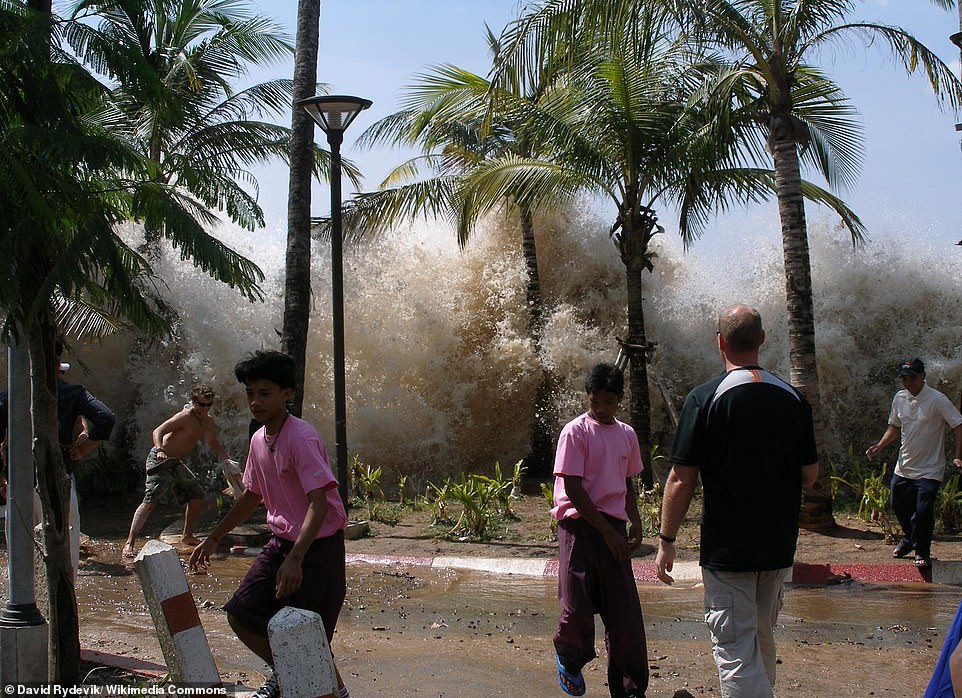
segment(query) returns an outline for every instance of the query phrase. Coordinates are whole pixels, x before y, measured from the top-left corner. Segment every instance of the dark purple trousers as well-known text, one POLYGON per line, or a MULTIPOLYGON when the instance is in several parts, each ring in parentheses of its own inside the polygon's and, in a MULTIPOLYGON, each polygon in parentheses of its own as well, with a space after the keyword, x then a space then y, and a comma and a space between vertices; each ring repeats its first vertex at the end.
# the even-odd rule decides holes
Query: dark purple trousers
MULTIPOLYGON (((645 695, 649 680, 647 646, 642 612, 630 561, 616 561, 599 533, 581 517, 559 521, 559 598, 561 609, 554 645, 559 658, 567 671, 577 673, 596 656, 594 646, 594 615, 599 614, 605 628, 605 641, 608 658, 607 673, 611 698, 637 698, 645 695)), ((626 522, 606 517, 621 535, 626 535, 626 522)))

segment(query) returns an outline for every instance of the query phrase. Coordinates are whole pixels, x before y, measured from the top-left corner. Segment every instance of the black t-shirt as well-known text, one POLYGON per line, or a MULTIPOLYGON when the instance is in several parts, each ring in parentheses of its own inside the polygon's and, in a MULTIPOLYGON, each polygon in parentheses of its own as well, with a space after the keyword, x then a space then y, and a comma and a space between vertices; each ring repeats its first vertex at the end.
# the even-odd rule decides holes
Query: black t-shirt
POLYGON ((757 571, 787 568, 793 564, 797 540, 801 493, 801 467, 818 462, 810 405, 795 388, 760 367, 745 367, 726 372, 691 391, 685 401, 669 460, 672 465, 699 467, 704 499, 701 530, 700 566, 725 571, 757 571))

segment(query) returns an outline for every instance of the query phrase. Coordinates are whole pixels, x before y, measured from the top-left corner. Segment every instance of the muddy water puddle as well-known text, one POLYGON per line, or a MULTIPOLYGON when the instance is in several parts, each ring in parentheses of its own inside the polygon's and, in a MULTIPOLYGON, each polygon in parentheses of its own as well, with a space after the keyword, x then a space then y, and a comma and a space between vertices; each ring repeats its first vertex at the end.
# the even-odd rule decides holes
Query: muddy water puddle
MULTIPOLYGON (((340 669, 350 683, 352 696, 527 697, 559 694, 551 640, 556 620, 555 580, 414 567, 353 564, 348 569, 348 594, 333 645, 340 669)), ((777 635, 779 658, 778 695, 808 698, 831 696, 919 696, 927 683, 960 596, 959 588, 928 585, 850 585, 827 588, 788 588, 777 635)), ((84 552, 78 584, 82 647, 164 664, 137 575, 120 560, 120 541, 99 540, 84 552)), ((718 696, 717 677, 702 616, 702 591, 697 585, 644 585, 639 588, 646 620, 651 671, 649 698, 671 697, 681 687, 697 696, 718 696)), ((232 556, 216 559, 208 574, 187 576, 223 683, 259 687, 267 667, 241 645, 227 625, 222 606, 248 568, 252 559, 232 556)), ((589 698, 606 695, 603 630, 599 622, 595 638, 599 659, 585 667, 589 698)))
MULTIPOLYGON (((556 580, 426 568, 359 564, 348 567, 348 593, 333 646, 340 666, 356 686, 355 695, 408 695, 399 686, 409 686, 411 695, 424 695, 425 676, 437 690, 426 695, 543 695, 555 692, 551 641, 557 615, 556 580), (494 678, 504 671, 513 678, 506 684, 494 678)), ((959 602, 959 589, 929 585, 847 585, 825 588, 787 587, 777 635, 780 654, 789 657, 788 678, 794 695, 826 695, 822 686, 805 691, 805 685, 816 680, 805 663, 808 652, 816 665, 827 658, 854 666, 873 661, 881 674, 895 674, 875 685, 862 668, 837 675, 857 695, 919 695, 959 602), (905 665, 913 665, 911 677, 906 676, 905 665)), ((695 695, 711 694, 714 674, 707 631, 702 621, 702 591, 698 585, 669 586, 640 585, 655 687, 659 681, 692 690, 695 695)), ((83 646, 163 662, 137 576, 121 567, 85 564, 77 584, 83 646)), ((221 609, 249 566, 250 558, 232 556, 215 560, 207 574, 187 576, 217 664, 225 680, 256 686, 263 678, 265 666, 237 642, 221 609)), ((604 661, 595 661, 585 673, 598 690, 604 680, 604 661)), ((599 654, 604 654, 601 623, 597 629, 599 654)))

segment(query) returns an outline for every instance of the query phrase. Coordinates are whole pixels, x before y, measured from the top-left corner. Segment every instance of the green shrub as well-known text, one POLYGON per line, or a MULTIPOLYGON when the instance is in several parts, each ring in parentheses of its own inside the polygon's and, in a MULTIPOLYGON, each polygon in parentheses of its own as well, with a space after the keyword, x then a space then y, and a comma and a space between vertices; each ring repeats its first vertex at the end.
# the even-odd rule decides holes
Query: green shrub
POLYGON ((438 525, 452 522, 448 513, 448 506, 450 502, 450 492, 451 486, 450 479, 446 479, 443 485, 439 486, 432 482, 428 482, 425 496, 425 500, 431 509, 432 517, 432 525, 438 525))
POLYGON ((642 537, 656 536, 660 530, 660 526, 662 503, 662 493, 660 483, 655 482, 653 488, 647 491, 643 491, 638 497, 637 504, 642 525, 642 529, 641 533, 642 537))
POLYGON ((834 505, 837 509, 850 510, 856 510, 862 503, 864 491, 864 483, 875 475, 877 467, 869 462, 860 454, 856 455, 853 445, 848 445, 845 460, 840 463, 830 458, 829 463, 830 485, 834 505))
POLYGON ((461 482, 451 484, 450 496, 462 505, 462 511, 453 528, 448 532, 449 536, 485 539, 489 537, 489 527, 498 505, 507 500, 511 483, 500 478, 500 468, 496 468, 496 478, 474 474, 463 476, 461 482))
POLYGON ((856 515, 858 519, 872 525, 876 525, 881 528, 887 542, 894 542, 899 538, 897 522, 890 514, 888 508, 889 496, 889 488, 885 481, 887 466, 884 462, 880 471, 875 473, 873 468, 865 468, 861 471, 853 469, 848 479, 837 476, 832 476, 832 481, 840 485, 844 484, 855 496, 858 506, 856 515), (859 474, 863 475, 862 479, 854 479, 859 474))
POLYGON ((960 487, 960 478, 958 473, 954 473, 945 480, 939 491, 936 504, 936 515, 939 529, 941 533, 950 534, 959 532, 962 528, 962 487, 960 487))
POLYGON ((368 519, 376 520, 378 505, 375 501, 375 494, 379 495, 381 501, 387 501, 380 485, 382 471, 380 467, 375 468, 368 464, 362 463, 356 455, 352 467, 355 474, 359 492, 368 509, 368 519))
POLYGON ((552 535, 555 539, 557 538, 558 522, 550 512, 554 506, 553 495, 553 482, 551 483, 541 483, 540 487, 543 498, 545 499, 547 503, 550 522, 550 530, 552 535))

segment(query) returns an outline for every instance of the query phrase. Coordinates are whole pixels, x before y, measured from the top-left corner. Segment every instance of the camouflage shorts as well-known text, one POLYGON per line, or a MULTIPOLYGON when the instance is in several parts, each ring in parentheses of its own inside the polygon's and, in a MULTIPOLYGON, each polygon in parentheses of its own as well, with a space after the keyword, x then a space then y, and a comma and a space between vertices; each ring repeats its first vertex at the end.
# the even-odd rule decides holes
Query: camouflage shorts
POLYGON ((147 474, 144 499, 144 503, 159 504, 181 504, 204 497, 204 491, 196 476, 192 473, 182 461, 177 459, 156 459, 156 449, 151 449, 146 461, 147 474))

